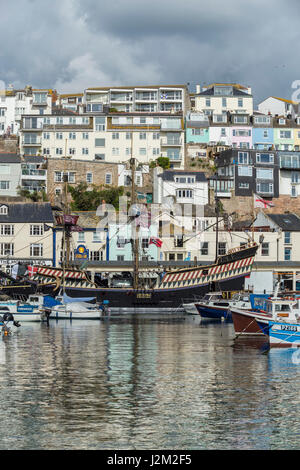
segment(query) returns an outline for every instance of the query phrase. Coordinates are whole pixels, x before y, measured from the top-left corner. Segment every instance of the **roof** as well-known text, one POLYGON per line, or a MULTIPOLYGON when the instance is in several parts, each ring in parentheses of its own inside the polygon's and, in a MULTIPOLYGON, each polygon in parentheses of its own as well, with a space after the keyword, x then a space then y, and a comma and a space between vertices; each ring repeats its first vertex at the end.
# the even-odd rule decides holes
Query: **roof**
POLYGON ((246 89, 248 88, 244 86, 239 84, 233 83, 214 83, 207 85, 207 89, 208 87, 219 86, 232 86, 239 89, 246 89))
POLYGON ((297 215, 292 213, 287 213, 289 214, 267 214, 267 218, 268 217, 284 231, 300 231, 300 219, 297 215))
POLYGON ((252 95, 246 92, 244 92, 234 86, 233 87, 233 91, 232 95, 225 95, 220 94, 216 95, 214 93, 214 86, 213 86, 200 93, 196 93, 196 96, 212 96, 221 97, 226 96, 224 97, 241 96, 247 98, 247 97, 251 98, 252 96, 252 95))
POLYGON ((90 87, 86 89, 87 91, 100 90, 108 90, 113 89, 117 90, 128 89, 150 89, 157 88, 155 89, 164 88, 187 88, 187 87, 186 83, 185 85, 154 85, 134 86, 122 86, 102 87, 90 87))
POLYGON ((0 215, 0 223, 53 223, 53 216, 51 206, 51 204, 47 202, 45 203, 12 203, 0 202, 0 207, 4 205, 8 207, 8 215, 0 215))
POLYGON ((272 96, 270 97, 290 104, 297 105, 298 103, 294 101, 285 99, 278 97, 272 96))
POLYGON ((19 163, 21 162, 21 158, 20 155, 13 153, 0 153, 0 164, 3 163, 10 163, 14 164, 15 163, 19 163))
POLYGON ((195 176, 197 182, 207 182, 207 179, 204 172, 196 171, 173 170, 172 170, 165 170, 165 171, 157 176, 161 177, 165 181, 173 181, 175 175, 184 176, 195 176))
POLYGON ((23 158, 24 162, 27 163, 35 163, 39 164, 44 162, 45 160, 43 156, 28 155, 24 155, 23 158))

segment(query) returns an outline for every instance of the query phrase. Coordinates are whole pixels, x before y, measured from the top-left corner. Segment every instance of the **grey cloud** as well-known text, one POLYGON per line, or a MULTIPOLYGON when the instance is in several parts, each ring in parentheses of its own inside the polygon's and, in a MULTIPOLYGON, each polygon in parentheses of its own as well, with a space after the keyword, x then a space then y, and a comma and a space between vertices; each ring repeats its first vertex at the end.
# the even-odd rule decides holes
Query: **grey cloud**
POLYGON ((257 100, 273 95, 289 98, 292 92, 291 85, 294 80, 300 79, 300 70, 296 61, 299 38, 298 25, 299 5, 296 1, 284 2, 277 0, 243 2, 235 0, 205 2, 197 0, 154 0, 148 3, 135 0, 101 0, 54 0, 50 2, 42 2, 35 0, 19 0, 6 5, 0 18, 0 60, 1 70, 0 79, 21 86, 28 84, 38 87, 57 87, 59 91, 79 91, 90 86, 178 83, 190 83, 193 90, 196 83, 219 81, 233 81, 251 85, 257 100))

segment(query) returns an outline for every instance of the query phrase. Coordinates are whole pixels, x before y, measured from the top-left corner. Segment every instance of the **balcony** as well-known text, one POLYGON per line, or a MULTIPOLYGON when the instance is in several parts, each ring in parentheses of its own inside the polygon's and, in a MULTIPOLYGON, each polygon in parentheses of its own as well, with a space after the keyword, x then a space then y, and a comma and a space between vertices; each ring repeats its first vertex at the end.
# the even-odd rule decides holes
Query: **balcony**
POLYGON ((181 146, 182 144, 182 139, 178 138, 162 138, 161 141, 161 145, 164 146, 181 146))
POLYGON ((161 156, 163 157, 167 157, 172 162, 178 162, 182 161, 182 155, 181 153, 177 154, 168 154, 165 152, 161 152, 161 156))
POLYGON ((22 145, 25 146, 36 146, 34 145, 40 146, 41 144, 41 137, 37 137, 35 138, 28 139, 23 139, 22 141, 22 145))
POLYGON ((28 178, 32 177, 36 179, 36 177, 40 177, 39 179, 47 180, 46 179, 47 175, 47 171, 46 170, 30 169, 22 169, 22 176, 26 176, 28 178))

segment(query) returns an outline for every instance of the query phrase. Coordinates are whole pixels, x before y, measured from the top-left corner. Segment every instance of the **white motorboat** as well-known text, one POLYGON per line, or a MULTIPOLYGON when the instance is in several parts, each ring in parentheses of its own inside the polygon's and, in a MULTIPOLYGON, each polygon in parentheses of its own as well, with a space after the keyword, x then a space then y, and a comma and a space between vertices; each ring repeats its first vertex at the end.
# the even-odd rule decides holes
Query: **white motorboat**
POLYGON ((44 297, 43 295, 30 295, 27 301, 13 300, 0 301, 0 316, 4 316, 6 314, 12 314, 15 321, 19 322, 28 322, 43 321, 47 319, 43 309, 44 297))

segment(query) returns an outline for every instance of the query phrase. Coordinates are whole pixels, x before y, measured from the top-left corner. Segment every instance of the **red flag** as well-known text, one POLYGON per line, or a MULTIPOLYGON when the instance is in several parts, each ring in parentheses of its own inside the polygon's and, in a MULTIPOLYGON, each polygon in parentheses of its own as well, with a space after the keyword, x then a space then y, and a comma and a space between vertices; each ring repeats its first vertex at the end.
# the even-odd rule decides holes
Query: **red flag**
POLYGON ((159 238, 155 237, 151 237, 150 240, 149 245, 152 244, 153 244, 158 247, 161 247, 163 242, 159 238))
POLYGON ((27 267, 29 276, 32 277, 37 271, 38 269, 39 268, 31 265, 28 265, 27 267))

